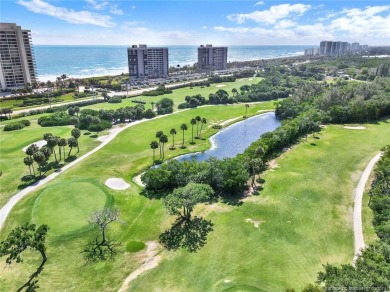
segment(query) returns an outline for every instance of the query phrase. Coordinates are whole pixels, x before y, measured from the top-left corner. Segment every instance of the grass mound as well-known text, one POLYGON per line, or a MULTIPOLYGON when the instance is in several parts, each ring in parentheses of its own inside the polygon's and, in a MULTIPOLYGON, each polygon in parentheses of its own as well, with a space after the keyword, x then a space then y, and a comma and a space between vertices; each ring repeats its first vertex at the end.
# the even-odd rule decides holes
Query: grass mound
POLYGON ((130 241, 132 242, 128 242, 126 246, 126 251, 129 252, 133 252, 131 253, 137 252, 144 249, 146 246, 144 242, 136 241, 130 241))
POLYGON ((50 233, 57 235, 68 233, 82 228, 88 226, 88 220, 94 211, 104 208, 107 198, 105 193, 97 186, 89 182, 84 181, 82 182, 72 182, 66 183, 66 188, 64 183, 56 184, 44 189, 35 202, 33 209, 32 216, 33 222, 39 224, 48 224, 50 227, 50 233))

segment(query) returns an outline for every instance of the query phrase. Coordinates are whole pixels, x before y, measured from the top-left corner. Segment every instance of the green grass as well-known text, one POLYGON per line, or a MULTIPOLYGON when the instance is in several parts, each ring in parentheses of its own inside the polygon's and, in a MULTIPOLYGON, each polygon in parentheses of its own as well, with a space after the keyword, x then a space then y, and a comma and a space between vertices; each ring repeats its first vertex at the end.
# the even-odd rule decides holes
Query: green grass
MULTIPOLYGON (((195 210, 196 214, 204 216, 214 223, 214 231, 210 233, 207 244, 197 253, 191 254, 181 250, 177 252, 161 252, 163 260, 158 267, 147 272, 131 283, 130 291, 162 290, 183 291, 218 291, 228 289, 232 291, 252 290, 269 291, 282 291, 289 287, 300 289, 307 283, 314 281, 321 265, 328 262, 335 264, 351 262, 353 257, 352 210, 352 192, 357 183, 356 174, 362 171, 371 158, 381 147, 390 142, 387 123, 382 122, 377 124, 368 124, 365 131, 348 130, 340 126, 329 126, 319 135, 320 139, 309 138, 282 155, 277 161, 279 168, 267 171, 263 176, 266 182, 260 195, 245 199, 243 206, 235 206, 219 203, 212 207, 201 206, 195 210), (244 220, 248 218, 262 221, 259 229, 244 220)), ((173 217, 166 214, 160 200, 151 200, 139 195, 140 188, 133 184, 126 191, 114 191, 102 187, 119 210, 125 224, 115 223, 108 228, 108 236, 123 243, 123 250, 115 261, 95 264, 85 264, 80 255, 83 246, 98 234, 97 230, 84 229, 69 235, 48 234, 48 261, 39 283, 42 291, 64 290, 75 291, 109 291, 118 289, 124 279, 144 261, 143 252, 133 253, 126 252, 126 244, 131 241, 144 242, 155 240, 172 223, 173 217)), ((102 185, 108 177, 121 177, 130 182, 132 177, 151 163, 152 150, 148 147, 157 129, 166 132, 197 115, 208 118, 209 124, 243 115, 244 105, 232 105, 193 109, 138 125, 123 131, 115 140, 87 159, 61 175, 53 182, 24 198, 12 211, 1 234, 2 239, 14 227, 24 222, 34 220, 34 206, 41 195, 57 184, 64 184, 61 193, 64 197, 74 197, 68 190, 68 184, 82 179, 102 185)), ((0 286, 7 290, 16 290, 39 263, 39 257, 26 253, 24 263, 12 265, 13 269, 4 269, 4 260, 0 265, 2 272, 0 286)), ((168 158, 188 151, 198 151, 210 147, 207 140, 198 141, 187 150, 166 150, 168 158)), ((248 108, 251 115, 271 105, 255 105, 248 108)), ((208 127, 203 136, 207 137, 216 131, 208 127)), ((186 134, 186 142, 190 141, 190 129, 186 134)), ((175 140, 180 141, 180 131, 175 140)), ((79 203, 72 201, 73 207, 79 203)))
POLYGON ((258 77, 254 78, 245 78, 237 80, 234 82, 228 82, 216 84, 211 84, 210 87, 203 87, 205 88, 197 87, 192 88, 188 87, 173 90, 173 93, 159 96, 137 96, 122 100, 122 103, 112 104, 104 103, 87 106, 86 108, 99 109, 116 109, 121 107, 130 106, 134 106, 137 104, 132 102, 132 100, 146 101, 145 108, 151 108, 151 102, 157 103, 156 102, 164 97, 173 98, 175 110, 179 104, 185 102, 185 97, 188 95, 193 95, 200 94, 206 98, 207 101, 210 93, 214 93, 220 89, 226 90, 231 96, 232 94, 231 90, 235 87, 238 91, 241 85, 249 85, 257 83, 263 79, 258 77), (222 85, 226 85, 224 87, 217 87, 222 85))
POLYGON ((131 241, 126 244, 126 251, 131 252, 137 252, 142 250, 146 247, 145 243, 137 241, 131 241))
POLYGON ((32 221, 38 224, 45 224, 50 225, 50 232, 53 234, 65 234, 76 231, 89 225, 87 219, 93 212, 103 209, 106 204, 106 195, 101 189, 102 187, 86 181, 75 181, 65 185, 62 183, 52 185, 43 191, 35 202, 32 214, 32 221), (65 187, 68 194, 64 197, 63 190, 65 187))
MULTIPOLYGON (((0 206, 4 205, 12 195, 16 193, 21 188, 24 183, 21 178, 30 174, 28 168, 22 161, 26 156, 22 149, 30 144, 43 139, 43 134, 49 132, 56 136, 67 138, 71 137, 71 131, 74 126, 48 127, 40 127, 35 120, 31 125, 20 130, 7 132, 0 128, 0 170, 3 172, 0 178, 0 206)), ((83 135, 79 138, 80 152, 76 156, 80 156, 100 144, 96 139, 83 135)), ((52 154, 50 161, 54 161, 54 157, 52 154)), ((35 170, 37 171, 37 165, 34 163, 35 170)), ((66 153, 69 147, 65 147, 66 153)), ((54 170, 50 170, 47 174, 49 174, 54 170)), ((57 156, 58 154, 58 148, 56 147, 57 156)))

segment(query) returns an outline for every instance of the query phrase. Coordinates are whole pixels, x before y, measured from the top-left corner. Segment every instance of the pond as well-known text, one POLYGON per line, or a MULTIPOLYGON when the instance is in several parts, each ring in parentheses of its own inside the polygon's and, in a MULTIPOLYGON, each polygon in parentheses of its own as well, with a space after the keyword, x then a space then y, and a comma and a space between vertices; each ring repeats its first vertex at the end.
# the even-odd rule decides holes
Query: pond
POLYGON ((180 161, 190 160, 194 159, 198 161, 204 161, 211 157, 215 157, 219 159, 235 157, 237 154, 241 154, 253 142, 259 139, 264 133, 273 131, 281 125, 281 123, 276 117, 274 112, 271 112, 255 116, 234 124, 222 130, 210 138, 210 142, 212 146, 210 149, 203 152, 193 153, 188 154, 177 157, 176 159, 180 161))

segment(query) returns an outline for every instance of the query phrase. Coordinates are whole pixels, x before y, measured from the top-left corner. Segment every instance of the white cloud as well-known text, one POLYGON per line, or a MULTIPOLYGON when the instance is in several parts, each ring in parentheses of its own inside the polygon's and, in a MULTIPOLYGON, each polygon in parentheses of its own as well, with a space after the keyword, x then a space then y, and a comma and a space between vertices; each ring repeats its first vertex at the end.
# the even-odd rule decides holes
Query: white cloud
POLYGON ((254 11, 250 13, 244 14, 232 14, 227 16, 228 20, 233 21, 239 24, 243 23, 247 20, 251 20, 259 23, 272 24, 276 23, 278 20, 286 18, 293 14, 301 15, 311 8, 311 5, 299 4, 283 4, 277 5, 272 6, 267 10, 258 11, 254 11))
POLYGON ((387 44, 390 37, 390 5, 385 6, 379 6, 367 7, 363 9, 354 8, 352 9, 345 9, 341 12, 342 16, 331 21, 329 28, 330 29, 336 32, 342 32, 348 37, 358 39, 368 39, 372 38, 383 39, 387 44))
POLYGON ((131 9, 134 10, 136 9, 136 6, 131 6, 131 9))
POLYGON ((275 29, 283 29, 296 26, 297 24, 296 22, 289 20, 283 20, 281 21, 274 26, 275 29))
POLYGON ((254 6, 259 6, 264 4, 264 1, 260 1, 256 3, 255 2, 254 6))
POLYGON ((122 15, 124 14, 122 10, 116 5, 112 5, 111 7, 110 5, 110 13, 117 15, 122 15))
POLYGON ((104 1, 88 0, 84 0, 89 4, 93 7, 93 8, 97 10, 101 10, 105 8, 109 3, 110 2, 104 1))
POLYGON ((322 22, 329 19, 336 17, 339 13, 337 13, 333 11, 327 11, 325 16, 317 18, 318 23, 319 22, 322 22))
POLYGON ((87 11, 76 11, 63 7, 58 7, 50 4, 41 0, 35 0, 27 1, 19 0, 18 4, 24 6, 29 10, 36 13, 52 16, 70 23, 77 24, 87 24, 99 26, 104 27, 112 27, 116 24, 112 22, 110 16, 102 15, 94 13, 87 11))
POLYGON ((209 27, 205 26, 202 26, 202 29, 207 29, 209 27))

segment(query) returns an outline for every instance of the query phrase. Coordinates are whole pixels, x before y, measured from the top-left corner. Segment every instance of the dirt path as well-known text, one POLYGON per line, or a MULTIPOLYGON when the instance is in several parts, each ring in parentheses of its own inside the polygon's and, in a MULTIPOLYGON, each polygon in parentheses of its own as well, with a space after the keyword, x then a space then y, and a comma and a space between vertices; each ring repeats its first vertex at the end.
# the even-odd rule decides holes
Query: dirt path
POLYGON ((355 254, 353 262, 355 262, 362 249, 365 247, 363 235, 362 220, 362 203, 363 195, 365 188, 365 186, 374 167, 377 162, 383 154, 379 153, 373 157, 366 167, 362 174, 359 182, 354 192, 354 209, 353 216, 354 238, 355 254))
POLYGON ((158 266, 158 265, 161 260, 161 256, 158 255, 159 251, 159 244, 156 242, 152 241, 147 243, 146 260, 145 258, 144 263, 135 270, 126 278, 121 287, 118 291, 121 292, 127 291, 128 288, 130 283, 140 275, 147 271, 148 270, 152 269, 158 266))

